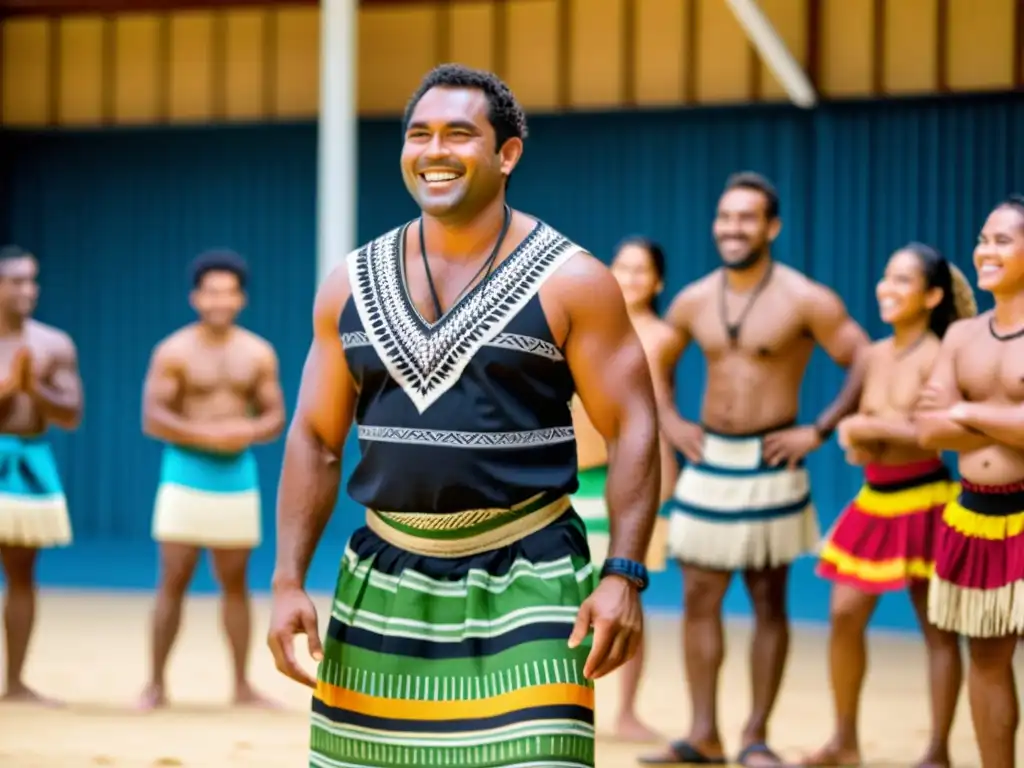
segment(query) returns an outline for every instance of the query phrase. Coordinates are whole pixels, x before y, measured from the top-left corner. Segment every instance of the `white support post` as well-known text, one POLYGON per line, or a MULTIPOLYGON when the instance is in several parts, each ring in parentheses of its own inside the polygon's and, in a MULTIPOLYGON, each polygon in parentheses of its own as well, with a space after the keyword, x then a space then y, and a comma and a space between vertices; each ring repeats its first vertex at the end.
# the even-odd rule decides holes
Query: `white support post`
POLYGON ((762 59, 780 83, 793 103, 803 108, 813 108, 817 101, 817 94, 807 75, 792 54, 758 4, 756 0, 725 0, 762 59))
POLYGON ((356 87, 358 0, 322 0, 320 22, 321 51, 318 138, 318 200, 317 285, 357 244, 357 134, 356 87))

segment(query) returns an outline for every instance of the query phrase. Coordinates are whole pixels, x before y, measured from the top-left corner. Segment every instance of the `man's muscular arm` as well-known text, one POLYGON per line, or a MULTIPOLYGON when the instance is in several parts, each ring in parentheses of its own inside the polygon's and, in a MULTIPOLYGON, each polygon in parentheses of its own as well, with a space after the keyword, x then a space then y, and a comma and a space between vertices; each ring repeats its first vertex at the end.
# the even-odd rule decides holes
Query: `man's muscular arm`
POLYGON ((341 312, 350 295, 346 267, 341 264, 327 279, 318 291, 313 312, 313 338, 303 370, 295 414, 287 434, 277 502, 277 552, 272 584, 274 590, 302 589, 313 554, 336 503, 341 478, 341 459, 345 441, 353 420, 356 392, 346 361, 338 327, 341 312))
MULTIPOLYGON (((693 283, 683 289, 673 300, 664 316, 664 321, 676 334, 671 350, 678 362, 692 341, 691 323, 696 309, 696 296, 693 283)), ((664 420, 681 419, 673 399, 675 369, 666 370, 667 380, 659 383, 665 386, 657 387, 655 392, 659 418, 664 420)))
POLYGON ((842 419, 855 412, 859 404, 866 366, 864 359, 870 347, 870 341, 866 333, 849 315, 843 302, 834 292, 815 282, 810 288, 803 304, 808 329, 815 341, 837 365, 847 370, 847 376, 839 393, 829 405, 815 420, 814 425, 820 434, 826 434, 834 430, 842 419))
POLYGON ((942 341, 939 353, 927 384, 922 392, 914 418, 918 429, 918 441, 921 446, 930 450, 970 452, 992 444, 992 438, 950 418, 950 408, 959 405, 972 405, 963 402, 957 381, 955 363, 958 349, 969 335, 971 320, 962 320, 954 323, 949 327, 942 341))
MULTIPOLYGON (((589 254, 577 254, 558 272, 555 281, 559 307, 567 314, 568 332, 563 349, 581 400, 594 425, 607 442, 609 466, 606 488, 610 527, 609 558, 623 558, 642 563, 646 558, 656 517, 660 493, 660 445, 654 392, 646 355, 626 311, 620 287, 608 269, 589 254)), ((641 643, 643 616, 635 586, 619 575, 602 579, 592 594, 582 603, 569 639, 569 648, 578 647, 593 627, 593 642, 582 672, 589 679, 600 678, 631 658, 641 643)))
POLYGON ((318 290, 313 311, 313 338, 303 370, 296 410, 287 435, 277 501, 277 552, 272 584, 273 599, 268 644, 278 670, 287 676, 310 687, 317 686, 317 680, 298 664, 293 647, 295 635, 305 634, 310 655, 318 662, 323 659, 316 609, 304 589, 304 583, 314 552, 336 503, 340 483, 342 450, 353 419, 356 393, 346 362, 338 327, 341 312, 350 294, 345 266, 334 269, 318 290))
POLYGON ((620 288, 606 267, 587 253, 573 258, 566 273, 561 298, 569 316, 569 331, 565 346, 566 359, 574 378, 579 396, 591 421, 607 442, 609 457, 607 496, 610 512, 610 557, 621 557, 644 563, 659 503, 660 469, 656 403, 649 368, 642 345, 628 317, 620 288))
MULTIPOLYGON (((665 379, 655 389, 657 412, 660 428, 670 444, 683 453, 690 462, 699 462, 702 448, 702 432, 698 425, 685 419, 678 411, 674 396, 675 389, 674 384, 675 366, 664 368, 665 379)), ((691 324, 698 310, 698 283, 694 283, 683 289, 672 302, 664 318, 665 322, 674 332, 676 337, 672 349, 677 366, 692 339, 691 324)))
POLYGON ((83 390, 80 375, 76 348, 71 338, 66 334, 60 333, 54 344, 54 354, 51 367, 47 370, 42 378, 32 383, 29 394, 46 420, 68 430, 77 428, 80 424, 83 407, 83 390))
POLYGON ((279 362, 274 350, 268 342, 262 351, 259 371, 254 393, 254 403, 257 415, 251 422, 254 443, 270 442, 279 436, 285 426, 285 412, 284 399, 279 377, 279 362))
POLYGON ((1024 449, 1024 403, 972 403, 964 402, 952 407, 948 413, 951 419, 964 428, 983 433, 981 437, 985 437, 1016 449, 1024 449))
POLYGON ((180 365, 169 342, 165 341, 158 345, 152 354, 144 385, 142 422, 144 435, 171 444, 203 449, 211 447, 215 438, 208 424, 189 420, 181 416, 176 407, 183 385, 180 365))

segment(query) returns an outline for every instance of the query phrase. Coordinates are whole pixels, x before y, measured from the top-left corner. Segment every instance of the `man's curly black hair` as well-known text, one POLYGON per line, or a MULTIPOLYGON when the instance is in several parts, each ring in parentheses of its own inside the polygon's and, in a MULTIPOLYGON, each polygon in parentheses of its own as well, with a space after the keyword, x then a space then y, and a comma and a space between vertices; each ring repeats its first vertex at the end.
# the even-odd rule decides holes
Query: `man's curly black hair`
POLYGON ((14 244, 11 244, 0 247, 0 270, 3 270, 4 266, 9 262, 26 258, 36 259, 35 255, 19 246, 14 244))
POLYGON ((403 133, 407 128, 412 114, 416 106, 426 92, 435 87, 470 88, 483 91, 489 103, 488 119, 496 134, 496 146, 498 150, 511 138, 526 139, 528 131, 525 113, 508 86, 493 73, 456 64, 441 64, 427 73, 406 106, 402 125, 403 133))
POLYGON ((25 258, 34 258, 34 255, 20 246, 14 244, 10 244, 0 247, 0 262, 25 258))
POLYGON ((199 254, 192 262, 189 269, 190 277, 193 287, 197 289, 201 287, 204 277, 211 272, 225 272, 233 274, 236 278, 240 289, 244 291, 247 286, 249 273, 247 264, 241 256, 233 251, 225 249, 212 249, 199 254))
POLYGON ((733 173, 727 180, 725 186, 725 192, 735 189, 747 189, 759 192, 765 197, 765 212, 767 220, 772 220, 778 218, 780 214, 779 196, 773 184, 764 175, 751 171, 733 173))

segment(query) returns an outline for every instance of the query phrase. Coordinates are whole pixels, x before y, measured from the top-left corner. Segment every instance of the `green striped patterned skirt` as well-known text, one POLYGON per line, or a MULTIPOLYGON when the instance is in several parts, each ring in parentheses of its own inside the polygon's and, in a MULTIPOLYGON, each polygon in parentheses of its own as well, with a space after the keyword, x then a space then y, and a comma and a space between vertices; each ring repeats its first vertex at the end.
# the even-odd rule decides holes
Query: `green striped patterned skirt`
POLYGON ((512 511, 480 510, 453 515, 397 515, 368 512, 368 525, 352 535, 341 565, 313 701, 310 766, 324 768, 417 768, 421 766, 580 768, 594 767, 594 686, 582 674, 591 640, 572 650, 566 645, 580 604, 591 592, 596 579, 588 558, 584 524, 563 498, 550 505, 540 501, 512 511), (441 549, 461 554, 443 557, 441 549))

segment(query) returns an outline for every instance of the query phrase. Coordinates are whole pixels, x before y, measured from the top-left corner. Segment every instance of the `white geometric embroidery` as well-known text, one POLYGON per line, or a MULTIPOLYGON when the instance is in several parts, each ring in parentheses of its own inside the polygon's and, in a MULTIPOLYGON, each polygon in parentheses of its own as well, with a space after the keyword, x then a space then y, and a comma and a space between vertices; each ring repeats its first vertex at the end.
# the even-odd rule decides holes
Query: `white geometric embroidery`
POLYGON ((371 345, 370 344, 368 336, 363 332, 346 332, 341 334, 342 343, 344 348, 347 349, 371 345))
POLYGON ((349 255, 347 261, 352 297, 365 333, 389 373, 407 395, 421 414, 455 384, 472 358, 483 345, 492 343, 512 319, 536 295, 545 279, 581 249, 559 233, 543 223, 539 224, 493 272, 490 277, 469 292, 435 323, 429 325, 417 313, 409 300, 404 278, 404 237, 408 224, 393 230, 349 255))
POLYGON ((358 426, 358 436, 360 440, 394 443, 441 446, 455 448, 510 448, 533 447, 568 442, 575 440, 573 427, 559 427, 525 431, 503 432, 477 432, 438 430, 415 428, 358 426))
POLYGON ((561 361, 565 359, 557 346, 544 340, 518 334, 502 333, 489 342, 487 346, 514 350, 547 358, 553 361, 561 361))
MULTIPOLYGON (((556 362, 565 360, 559 348, 550 342, 533 337, 517 334, 501 333, 485 346, 496 348, 503 348, 540 356, 556 362)), ((341 333, 342 343, 345 349, 349 349, 367 346, 372 346, 366 333, 360 331, 341 333)))

